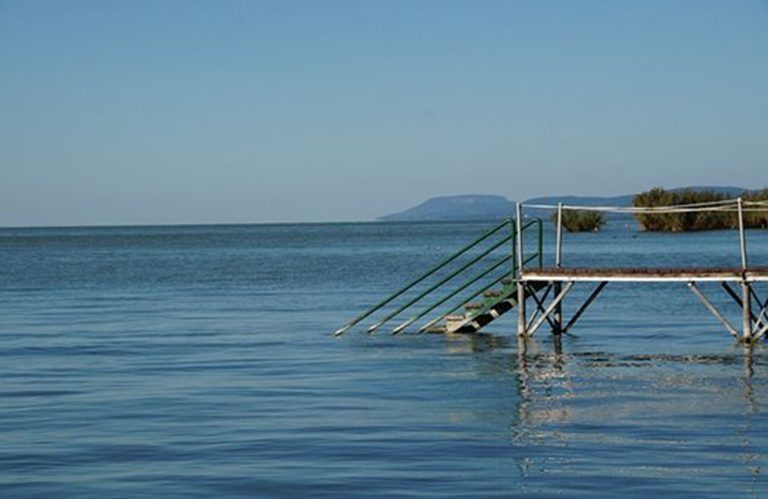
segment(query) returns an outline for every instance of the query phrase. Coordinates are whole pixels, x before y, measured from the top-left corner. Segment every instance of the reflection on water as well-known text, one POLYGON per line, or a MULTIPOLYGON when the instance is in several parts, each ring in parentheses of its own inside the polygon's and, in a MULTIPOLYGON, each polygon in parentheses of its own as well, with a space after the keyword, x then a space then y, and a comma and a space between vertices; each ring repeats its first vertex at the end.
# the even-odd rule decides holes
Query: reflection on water
POLYGON ((483 334, 467 338, 447 340, 451 352, 474 352, 479 360, 478 369, 485 373, 507 371, 510 380, 516 383, 519 399, 513 412, 508 415, 510 444, 519 451, 515 463, 526 491, 572 490, 573 485, 589 478, 591 486, 610 469, 608 480, 623 480, 622 485, 633 484, 639 493, 665 492, 670 484, 685 485, 694 497, 712 495, 711 482, 721 487, 724 479, 748 497, 760 497, 766 490, 764 472, 768 451, 763 430, 767 421, 760 410, 762 401, 768 393, 766 348, 761 344, 751 348, 737 345, 723 353, 701 354, 626 354, 581 350, 578 341, 557 336, 522 339, 483 334))
MULTIPOLYGON (((539 423, 553 423, 567 421, 571 415, 570 407, 560 401, 574 396, 573 387, 565 367, 566 360, 563 354, 561 337, 553 336, 552 351, 543 351, 533 339, 518 338, 518 383, 521 399, 520 408, 518 412, 518 426, 513 428, 514 438, 521 441, 527 438, 547 437, 547 435, 538 435, 535 429, 539 423), (535 404, 538 391, 546 403, 535 404)), ((556 439, 559 435, 553 435, 556 439)))

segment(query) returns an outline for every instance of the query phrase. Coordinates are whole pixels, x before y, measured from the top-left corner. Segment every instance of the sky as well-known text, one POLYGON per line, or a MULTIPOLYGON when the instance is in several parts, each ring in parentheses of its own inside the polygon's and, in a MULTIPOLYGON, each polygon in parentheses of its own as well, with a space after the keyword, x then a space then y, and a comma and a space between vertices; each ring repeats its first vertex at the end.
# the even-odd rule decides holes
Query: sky
POLYGON ((0 226, 362 221, 410 207, 433 196, 474 193, 503 195, 513 200, 558 194, 615 195, 639 192, 655 186, 732 185, 753 188, 768 186, 768 0, 503 0, 320 0, 151 0, 0 0, 0 226))

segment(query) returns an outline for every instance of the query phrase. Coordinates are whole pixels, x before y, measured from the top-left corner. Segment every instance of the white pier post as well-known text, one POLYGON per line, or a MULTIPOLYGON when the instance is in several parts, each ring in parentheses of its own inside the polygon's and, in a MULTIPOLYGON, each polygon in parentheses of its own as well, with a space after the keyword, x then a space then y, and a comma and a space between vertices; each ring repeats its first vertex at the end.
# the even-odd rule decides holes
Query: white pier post
MULTIPOLYGON (((558 203, 556 235, 556 244, 555 265, 557 269, 561 269, 562 263, 562 202, 558 203)), ((553 315, 553 319, 554 327, 552 332, 556 335, 562 334, 562 300, 557 303, 553 315)), ((562 284, 559 280, 553 283, 554 291, 554 295, 557 296, 561 293, 562 284)))
POLYGON ((746 271, 748 267, 748 262, 745 231, 743 213, 743 201, 741 197, 737 198, 738 212, 738 222, 739 226, 740 246, 742 269, 744 271, 746 271))
POLYGON ((746 241, 743 212, 743 199, 741 197, 737 198, 739 231, 740 241, 740 248, 742 268, 742 324, 743 328, 742 335, 743 342, 750 342, 752 338, 751 301, 751 292, 750 285, 746 278, 746 273, 748 269, 748 261, 746 245, 746 241))
POLYGON ((523 266, 525 259, 523 253, 523 236, 522 209, 520 201, 516 203, 517 250, 518 264, 517 298, 518 314, 518 336, 524 337, 527 333, 527 321, 525 303, 525 292, 524 283, 521 279, 523 270, 523 266))

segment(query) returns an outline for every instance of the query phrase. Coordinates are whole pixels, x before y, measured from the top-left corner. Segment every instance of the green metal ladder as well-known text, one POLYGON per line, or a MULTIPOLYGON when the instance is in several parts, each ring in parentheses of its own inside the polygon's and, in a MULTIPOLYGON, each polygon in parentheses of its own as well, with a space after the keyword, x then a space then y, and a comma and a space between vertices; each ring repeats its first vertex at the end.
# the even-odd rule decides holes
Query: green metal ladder
MULTIPOLYGON (((514 219, 505 220, 447 258, 431 269, 367 310, 334 332, 335 337, 342 335, 364 320, 379 312, 385 315, 367 328, 369 335, 385 324, 409 311, 412 315, 393 329, 391 334, 398 334, 427 315, 443 307, 448 308, 418 328, 417 332, 448 333, 474 333, 517 305, 519 262, 524 266, 536 260, 540 268, 543 263, 543 232, 541 219, 532 219, 520 227, 521 236, 533 231, 537 239, 536 250, 518 259, 516 242, 518 230, 514 219), (469 289, 469 294, 459 299, 455 297, 469 289), (463 255, 469 261, 461 261, 463 255), (432 300, 425 306, 428 297, 432 300), (470 254, 475 249, 478 254, 470 254)), ((543 287, 542 283, 535 286, 529 285, 525 291, 525 299, 543 287)))

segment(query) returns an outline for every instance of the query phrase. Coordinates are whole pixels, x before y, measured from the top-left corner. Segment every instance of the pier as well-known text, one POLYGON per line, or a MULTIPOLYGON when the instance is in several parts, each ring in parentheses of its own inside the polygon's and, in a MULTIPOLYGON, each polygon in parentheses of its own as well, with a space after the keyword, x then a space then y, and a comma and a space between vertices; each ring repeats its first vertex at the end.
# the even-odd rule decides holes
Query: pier
MULTIPOLYGON (((729 333, 743 343, 754 343, 768 333, 768 300, 762 301, 754 288, 756 283, 768 281, 768 267, 749 267, 746 234, 744 226, 744 210, 765 210, 763 202, 746 204, 739 198, 731 201, 651 208, 581 207, 567 207, 567 209, 633 213, 687 213, 701 211, 735 211, 738 215, 738 225, 741 261, 741 266, 732 268, 570 268, 563 266, 562 214, 566 207, 562 204, 555 206, 534 206, 540 209, 557 209, 555 267, 549 268, 527 268, 525 262, 519 261, 518 277, 520 297, 532 286, 545 289, 544 299, 534 296, 535 313, 529 319, 525 300, 519 301, 517 332, 522 337, 533 335, 546 320, 550 324, 553 334, 566 334, 610 282, 626 282, 638 285, 653 282, 681 283, 691 290, 708 311, 720 322, 729 333), (737 329, 700 289, 698 282, 716 282, 741 310, 741 329, 737 329), (594 286, 592 291, 566 323, 562 313, 562 302, 575 285, 591 282, 594 286), (545 300, 550 291, 554 291, 551 301, 545 300)), ((524 254, 524 239, 519 231, 516 238, 517 254, 524 254)), ((521 222, 523 205, 518 202, 516 210, 518 226, 521 222)))
POLYGON ((756 287, 768 281, 768 267, 750 267, 744 220, 744 212, 768 210, 767 202, 746 202, 739 198, 735 200, 646 208, 516 204, 515 217, 505 220, 432 268, 373 306, 334 332, 336 336, 341 336, 368 317, 382 316, 366 329, 370 335, 392 320, 406 313, 412 314, 391 330, 391 334, 400 334, 419 321, 433 313, 437 314, 419 327, 415 333, 473 334, 509 311, 517 310, 517 335, 523 338, 534 335, 544 324, 548 324, 553 335, 567 334, 611 282, 624 282, 639 286, 648 283, 677 283, 694 294, 708 312, 737 340, 746 344, 755 343, 768 333, 768 301, 759 296, 756 287), (654 267, 589 268, 564 266, 563 210, 655 214, 692 213, 706 211, 737 213, 740 259, 731 267, 706 267, 676 268, 654 267), (553 267, 544 267, 543 221, 536 218, 527 219, 524 212, 526 208, 555 212, 556 235, 553 267), (698 283, 718 283, 721 290, 740 310, 740 323, 736 327, 704 292, 698 283), (576 286, 591 286, 591 290, 568 318, 563 315, 563 301, 576 286))

